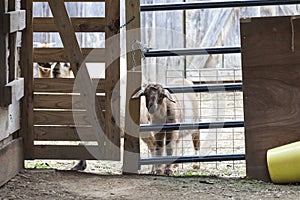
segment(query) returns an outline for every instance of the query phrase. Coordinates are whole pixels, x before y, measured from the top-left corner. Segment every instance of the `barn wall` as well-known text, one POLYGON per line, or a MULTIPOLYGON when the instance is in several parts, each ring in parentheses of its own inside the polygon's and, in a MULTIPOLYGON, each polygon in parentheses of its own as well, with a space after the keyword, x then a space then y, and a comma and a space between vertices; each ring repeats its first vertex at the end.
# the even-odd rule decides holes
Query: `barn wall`
POLYGON ((20 77, 19 54, 19 49, 21 41, 21 32, 25 27, 25 18, 26 14, 25 10, 20 10, 21 7, 20 0, 14 1, 1 1, 0 6, 0 17, 1 25, 0 42, 1 46, 0 53, 0 61, 1 59, 0 68, 0 161, 1 165, 0 172, 0 186, 7 182, 11 178, 16 175, 23 165, 23 149, 22 138, 19 137, 19 131, 21 127, 21 112, 20 103, 24 93, 24 79, 20 77))

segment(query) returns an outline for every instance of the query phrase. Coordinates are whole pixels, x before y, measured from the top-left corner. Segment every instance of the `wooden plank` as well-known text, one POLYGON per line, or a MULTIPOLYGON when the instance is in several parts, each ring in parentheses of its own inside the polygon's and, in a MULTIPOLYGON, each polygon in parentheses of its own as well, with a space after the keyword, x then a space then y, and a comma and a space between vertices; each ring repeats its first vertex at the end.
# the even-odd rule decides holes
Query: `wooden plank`
MULTIPOLYGON (((8 137, 12 134, 13 134, 19 130, 20 130, 21 113, 20 106, 20 102, 18 101, 14 98, 13 100, 12 98, 12 102, 8 107, 0 108, 0 141, 8 137)), ((1 147, 1 143, 0 145, 1 147)))
POLYGON ((11 95, 12 99, 16 100, 14 101, 19 101, 24 95, 24 78, 19 78, 7 84, 6 87, 11 91, 11 95))
POLYGON ((37 159, 58 159, 75 160, 96 160, 98 156, 97 156, 98 154, 100 158, 104 160, 110 158, 104 157, 107 155, 102 155, 99 151, 99 147, 97 146, 90 146, 88 147, 89 151, 87 150, 85 146, 78 146, 52 145, 47 146, 45 145, 35 145, 34 148, 34 157, 37 159))
MULTIPOLYGON (((105 26, 106 22, 105 18, 95 17, 91 17, 87 18, 71 18, 71 21, 75 32, 104 32, 105 30, 105 26)), ((56 32, 58 31, 54 18, 39 17, 35 17, 33 20, 33 31, 36 32, 56 32)))
POLYGON ((24 153, 25 159, 33 159, 33 77, 32 56, 33 42, 32 19, 32 1, 21 1, 21 9, 26 10, 26 28, 22 32, 21 65, 20 63, 22 77, 27 77, 24 80, 24 97, 22 103, 21 134, 24 139, 24 153))
MULTIPOLYGON (((126 26, 126 31, 128 32, 126 35, 126 39, 127 59, 127 70, 132 70, 133 66, 132 65, 132 45, 135 40, 140 41, 141 41, 140 24, 141 23, 140 16, 140 6, 139 2, 141 1, 128 0, 127 2, 126 0, 126 9, 125 7, 126 13, 126 21, 133 21, 126 26)), ((136 58, 141 58, 141 52, 139 49, 134 51, 136 58)), ((139 71, 141 70, 141 66, 137 64, 135 71, 139 71)), ((139 63, 139 59, 135 59, 138 61, 139 63)))
POLYGON ((0 131, 1 129, 0 136, 0 145, 7 137, 8 139, 10 132, 9 134, 8 128, 9 130, 8 124, 9 120, 7 116, 9 116, 9 110, 6 108, 1 108, 0 106, 0 131))
POLYGON ((18 65, 17 54, 17 33, 15 32, 16 33, 11 33, 9 36, 9 77, 8 81, 10 82, 14 80, 17 76, 17 69, 18 65))
MULTIPOLYGON (((9 52, 9 77, 8 81, 10 82, 14 80, 17 76, 16 72, 17 72, 18 61, 17 58, 17 33, 15 32, 9 34, 9 52)), ((8 2, 8 11, 14 11, 16 8, 16 3, 14 0, 8 2)), ((24 19, 22 27, 23 26, 24 26, 23 29, 25 28, 25 19, 26 13, 24 13, 24 19)), ((13 21, 12 23, 14 23, 13 21)))
POLYGON ((131 96, 140 89, 142 75, 141 72, 137 72, 127 71, 127 79, 131 81, 127 81, 126 98, 125 120, 124 143, 124 159, 123 173, 128 174, 134 173, 138 173, 139 168, 140 150, 139 136, 140 122, 140 99, 136 99, 132 100, 131 96))
MULTIPOLYGON (((72 78, 60 78, 56 79, 50 78, 35 78, 34 81, 34 92, 47 92, 66 93, 72 93, 77 92, 77 87, 74 88, 74 79, 72 78)), ((104 79, 93 79, 92 84, 93 82, 93 88, 96 88, 96 84, 98 83, 97 89, 96 92, 99 93, 105 92, 105 87, 104 89, 105 81, 104 79)))
POLYGON ((19 11, 14 11, 6 12, 4 15, 4 23, 8 24, 8 26, 4 26, 4 32, 7 33, 11 33, 23 30, 26 26, 25 19, 26 21, 26 11, 24 10, 17 10, 19 11))
MULTIPOLYGON (((76 109, 84 109, 84 106, 82 102, 81 101, 81 97, 77 95, 76 96, 72 95, 64 95, 60 94, 56 95, 46 94, 38 94, 34 96, 34 108, 45 109, 72 109, 72 107, 76 109)), ((105 102, 105 97, 103 96, 97 96, 97 98, 100 98, 100 101, 103 105, 105 102)))
MULTIPOLYGON (((63 48, 34 48, 34 52, 33 59, 34 62, 69 62, 68 58, 63 48)), ((86 62, 105 62, 105 49, 103 48, 82 48, 82 53, 84 58, 86 62)))
POLYGON ((22 169, 24 160, 23 157, 23 140, 24 139, 20 138, 11 141, 3 146, 0 147, 0 161, 1 165, 0 172, 0 187, 3 185, 12 178, 22 169))
POLYGON ((34 125, 79 125, 77 126, 84 125, 90 125, 90 121, 88 118, 86 111, 49 111, 39 110, 35 110, 34 113, 34 125), (75 123, 73 115, 74 116, 76 116, 76 123, 75 123))
POLYGON ((265 18, 249 19, 241 23, 242 55, 244 106, 245 129, 246 149, 247 177, 261 180, 270 181, 267 165, 266 156, 267 150, 276 147, 280 146, 300 140, 300 126, 299 122, 300 114, 300 87, 299 83, 300 75, 299 61, 300 53, 299 49, 300 43, 300 35, 299 20, 293 21, 295 34, 293 37, 292 32, 291 17, 274 17, 270 18, 265 18), (292 48, 293 44, 295 48, 293 52, 292 48))
POLYGON ((21 122, 20 124, 21 119, 20 102, 18 101, 13 100, 12 104, 9 105, 8 110, 8 115, 6 116, 9 116, 7 120, 7 123, 4 130, 7 131, 8 134, 12 134, 20 130, 21 126, 21 122))
POLYGON ((3 101, 0 102, 0 107, 5 107, 9 106, 12 102, 12 88, 10 87, 4 86, 3 88, 2 86, 2 91, 1 95, 3 95, 3 101))
MULTIPOLYGON (((19 41, 17 41, 18 37, 17 31, 9 34, 9 75, 8 82, 10 82, 14 80, 17 76, 17 68, 19 63, 18 62, 18 58, 17 54, 19 53, 17 50, 17 45, 19 41)), ((8 2, 8 11, 12 11, 16 10, 16 2, 15 0, 11 0, 9 1, 8 2)), ((25 22, 24 20, 24 24, 25 26, 25 22)))
MULTIPOLYGON (((300 19, 293 19, 292 21, 293 27, 294 37, 292 37, 291 17, 286 17, 278 18, 266 18, 266 24, 265 22, 266 27, 265 31, 272 35, 272 39, 277 39, 272 42, 276 44, 269 44, 269 40, 263 40, 259 41, 256 45, 256 49, 248 49, 249 53, 249 58, 247 62, 254 67, 260 65, 266 65, 270 63, 270 60, 274 60, 272 64, 281 65, 285 65, 288 63, 295 65, 300 62, 300 58, 291 53, 293 45, 295 48, 295 53, 297 52, 297 48, 300 44, 298 43, 300 36, 300 19), (256 50, 261 48, 268 50, 264 56, 260 56, 260 51, 256 50), (270 28, 272 28, 273 24, 273 20, 279 21, 274 30, 270 28), (288 29, 291 35, 287 38, 282 38, 282 36, 285 36, 288 29), (272 49, 276 45, 277 49, 272 49), (294 46, 293 44, 293 39, 294 40, 294 46), (288 42, 285 41, 288 39, 288 42), (258 59, 257 61, 254 59, 258 59)), ((245 37, 247 37, 246 33, 251 30, 251 26, 243 26, 245 37)), ((248 20, 250 25, 252 22, 256 23, 255 19, 248 20)), ((245 20, 243 24, 247 24, 245 20)), ((250 42, 245 45, 247 45, 252 41, 248 41, 250 42)), ((247 40, 244 41, 247 42, 247 40)))
POLYGON ((96 141, 96 137, 93 132, 93 129, 90 127, 85 127, 65 126, 35 126, 34 129, 34 138, 35 140, 48 141, 96 141))
MULTIPOLYGON (((138 163, 140 158, 139 130, 140 116, 140 100, 138 99, 132 101, 131 96, 136 90, 140 88, 142 79, 141 68, 141 59, 136 59, 137 68, 133 70, 132 62, 132 58, 131 47, 132 43, 135 39, 141 42, 140 23, 140 0, 128 0, 125 5, 126 13, 126 21, 134 20, 125 27, 127 32, 126 37, 127 65, 127 75, 126 96, 125 119, 124 143, 123 166, 123 174, 137 174, 140 167, 138 163), (136 72, 131 71, 136 69, 136 72)), ((137 58, 141 58, 141 51, 135 51, 137 58)))
MULTIPOLYGON (((48 0, 52 13, 55 18, 62 41, 63 42, 66 54, 67 54, 71 64, 73 72, 80 84, 78 86, 84 103, 89 114, 89 119, 96 134, 99 147, 102 151, 104 149, 105 145, 109 142, 103 130, 105 130, 105 118, 102 112, 105 108, 102 108, 100 102, 96 101, 91 101, 95 94, 93 90, 93 86, 86 66, 84 62, 84 58, 83 56, 76 38, 75 32, 72 25, 65 6, 63 1, 57 0, 48 0), (80 66, 80 74, 78 77, 77 74, 80 66)), ((110 155, 106 155, 103 157, 113 157, 110 155)))
POLYGON ((7 1, 1 1, 0 4, 0 20, 3 28, 0 32, 0 47, 1 45, 0 52, 0 61, 1 59, 0 68, 0 107, 4 107, 8 106, 11 102, 11 98, 9 95, 10 91, 7 91, 7 88, 5 88, 6 83, 7 85, 8 79, 8 51, 9 53, 8 46, 8 34, 3 30, 8 29, 9 25, 5 20, 4 22, 4 15, 7 11, 8 8, 7 1))
POLYGON ((3 89, 3 95, 6 96, 5 101, 7 105, 13 104, 12 103, 20 100, 24 95, 24 78, 20 78, 17 80, 15 80, 5 85, 3 89))

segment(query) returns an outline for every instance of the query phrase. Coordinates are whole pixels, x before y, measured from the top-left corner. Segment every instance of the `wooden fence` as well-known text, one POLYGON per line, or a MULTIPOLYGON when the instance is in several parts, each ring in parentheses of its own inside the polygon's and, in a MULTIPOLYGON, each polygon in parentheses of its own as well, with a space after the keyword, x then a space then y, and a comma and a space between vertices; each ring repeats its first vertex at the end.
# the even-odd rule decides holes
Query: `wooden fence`
MULTIPOLYGON (((70 17, 67 12, 64 1, 48 1, 53 17, 33 17, 31 30, 27 33, 30 38, 31 43, 28 45, 33 46, 33 33, 42 32, 58 32, 61 38, 63 48, 34 48, 32 60, 27 64, 31 66, 36 62, 70 62, 75 78, 61 78, 57 79, 45 78, 33 78, 32 66, 27 72, 29 80, 26 98, 28 103, 28 124, 27 133, 25 139, 25 159, 99 159, 120 160, 120 154, 119 150, 120 142, 120 131, 117 123, 119 120, 119 95, 114 96, 119 90, 117 84, 120 76, 119 57, 120 52, 119 37, 119 1, 111 0, 105 2, 105 17, 70 17), (105 33, 105 48, 80 48, 75 32, 98 32, 105 33), (106 67, 105 72, 105 78, 101 79, 91 80, 90 75, 87 70, 86 63, 105 63, 106 67), (77 89, 75 92, 73 87, 75 82, 77 82, 77 89), (95 86, 94 82, 97 82, 96 91, 92 91, 95 86), (87 95, 93 95, 88 100, 87 95), (95 92, 102 93, 96 96, 95 92), (67 142, 69 143, 61 143, 61 141, 67 142)), ((98 6, 97 2, 104 2, 104 0, 90 0, 98 6)), ((74 0, 73 3, 79 2, 74 0)), ((32 10, 32 3, 30 6, 32 10)))
POLYGON ((20 122, 21 111, 20 106, 21 99, 24 95, 24 80, 21 76, 20 72, 19 61, 20 57, 18 45, 21 39, 21 32, 25 27, 25 21, 26 11, 21 8, 20 1, 12 0, 8 1, 0 1, 0 22, 1 20, 0 42, 1 46, 0 51, 0 126, 0 161, 1 165, 0 174, 0 186, 2 185, 16 174, 22 166, 23 156, 22 150, 23 150, 22 138, 20 136, 19 131, 21 127, 20 122))

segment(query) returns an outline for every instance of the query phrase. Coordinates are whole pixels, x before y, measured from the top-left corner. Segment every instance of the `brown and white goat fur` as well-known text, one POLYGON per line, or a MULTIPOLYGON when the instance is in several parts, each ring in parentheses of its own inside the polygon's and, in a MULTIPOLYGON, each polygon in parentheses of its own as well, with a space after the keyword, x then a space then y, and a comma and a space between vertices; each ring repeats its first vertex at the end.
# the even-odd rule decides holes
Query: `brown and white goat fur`
MULTIPOLYGON (((170 94, 168 90, 163 88, 161 84, 148 84, 145 89, 137 92, 132 98, 140 98, 141 96, 145 96, 146 102, 146 107, 148 111, 144 117, 145 113, 142 107, 141 112, 141 119, 148 119, 149 123, 153 124, 177 123, 182 121, 183 111, 177 96, 173 94, 170 94)), ((160 131, 156 133, 149 133, 148 137, 142 137, 143 141, 147 144, 153 156, 162 156, 165 147, 167 156, 172 156, 179 140, 184 135, 179 135, 179 133, 176 129, 172 131, 160 131)), ((193 143, 195 151, 198 151, 200 146, 199 139, 199 132, 198 130, 194 132, 189 132, 192 136, 193 143)), ((173 172, 171 164, 166 164, 164 173, 170 176, 173 172)), ((162 165, 154 165, 154 172, 159 174, 163 172, 162 165)))
POLYGON ((68 63, 62 63, 58 62, 54 63, 42 63, 38 62, 37 64, 38 72, 38 77, 41 78, 73 78, 74 76, 70 66, 68 63))

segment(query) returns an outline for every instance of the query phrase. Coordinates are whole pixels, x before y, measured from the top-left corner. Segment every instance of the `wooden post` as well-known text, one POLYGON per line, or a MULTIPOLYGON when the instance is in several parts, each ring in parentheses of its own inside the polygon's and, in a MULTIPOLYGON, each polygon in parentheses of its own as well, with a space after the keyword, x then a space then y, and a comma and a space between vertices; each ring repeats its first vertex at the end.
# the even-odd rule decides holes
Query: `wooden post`
POLYGON ((120 27, 120 0, 110 0, 105 2, 105 9, 106 26, 105 31, 106 67, 105 75, 106 83, 106 94, 105 115, 106 125, 105 130, 107 135, 111 142, 107 144, 104 150, 109 154, 115 154, 112 156, 120 159, 120 149, 115 147, 120 147, 120 108, 120 82, 119 84, 120 76, 120 33, 119 35, 120 27))
POLYGON ((8 2, 6 1, 1 1, 0 4, 0 20, 3 27, 1 31, 0 32, 0 47, 1 45, 0 52, 0 58, 1 62, 0 65, 0 105, 1 107, 8 106, 11 102, 10 98, 8 98, 10 95, 5 86, 8 82, 8 51, 8 43, 9 41, 8 34, 5 30, 11 25, 7 24, 4 19, 5 14, 8 10, 8 2))
POLYGON ((24 139, 24 153, 25 159, 34 159, 33 146, 33 64, 32 60, 33 46, 33 41, 32 18, 32 10, 33 4, 31 0, 21 0, 21 8, 26 10, 26 28, 22 32, 21 65, 21 76, 24 77, 24 97, 22 103, 22 107, 21 134, 24 139))
POLYGON ((132 100, 131 99, 132 94, 133 96, 133 92, 140 88, 141 84, 141 54, 140 50, 135 50, 135 57, 136 66, 135 70, 132 65, 132 44, 134 40, 141 41, 140 30, 140 0, 126 0, 126 21, 133 21, 126 26, 126 40, 127 62, 127 85, 125 119, 124 147, 123 168, 123 174, 132 174, 138 173, 139 167, 140 150, 139 137, 140 111, 140 99, 132 100))
MULTIPOLYGON (((16 49, 17 43, 17 32, 12 32, 14 33, 10 33, 9 40, 9 48, 10 52, 9 59, 9 82, 14 80, 16 77, 16 65, 17 67, 16 53, 17 47, 16 49)), ((16 3, 15 0, 10 0, 9 3, 8 7, 8 11, 14 11, 16 7, 16 3)))
POLYGON ((300 86, 299 82, 300 78, 300 18, 289 17, 278 17, 247 19, 243 20, 241 24, 242 53, 243 84, 246 151, 246 160, 247 176, 254 179, 270 181, 267 164, 266 154, 268 149, 280 146, 300 140, 300 86))

